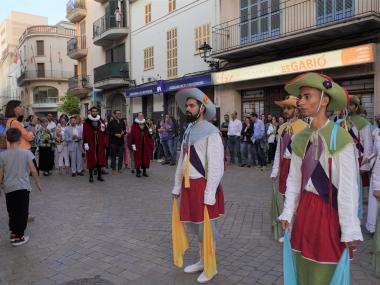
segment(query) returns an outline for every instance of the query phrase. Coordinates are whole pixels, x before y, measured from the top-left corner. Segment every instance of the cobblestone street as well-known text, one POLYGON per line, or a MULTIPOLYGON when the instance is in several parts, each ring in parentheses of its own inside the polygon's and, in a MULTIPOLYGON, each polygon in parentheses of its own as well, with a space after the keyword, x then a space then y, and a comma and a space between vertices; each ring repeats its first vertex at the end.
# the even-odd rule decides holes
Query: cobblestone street
MULTIPOLYGON (((54 175, 50 177, 42 177, 43 193, 31 192, 31 213, 36 219, 28 225, 27 232, 32 240, 26 245, 15 249, 9 244, 7 226, 7 216, 3 194, 0 199, 0 284, 147 284, 196 284, 197 274, 186 275, 172 265, 171 246, 171 234, 170 193, 173 182, 174 167, 159 165, 153 162, 149 178, 137 178, 128 171, 116 176, 106 175, 103 183, 96 181, 92 184, 88 184, 88 177, 75 177, 54 175)), ((269 172, 231 166, 224 176, 226 203, 226 215, 218 224, 221 234, 217 247, 218 275, 210 284, 282 284, 282 246, 271 239, 270 222, 271 182, 269 178, 269 172)), ((352 266, 352 285, 380 284, 380 279, 376 279, 371 266, 371 241, 366 234, 366 241, 361 244, 352 266)), ((191 236, 191 246, 185 257, 185 264, 195 261, 197 254, 197 241, 191 236)))

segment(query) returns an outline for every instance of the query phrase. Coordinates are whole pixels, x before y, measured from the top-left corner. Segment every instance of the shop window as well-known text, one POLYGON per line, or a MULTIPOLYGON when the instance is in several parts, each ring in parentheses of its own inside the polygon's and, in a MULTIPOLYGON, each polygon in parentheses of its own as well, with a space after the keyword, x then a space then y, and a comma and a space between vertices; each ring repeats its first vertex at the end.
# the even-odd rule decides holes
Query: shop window
POLYGON ((178 74, 178 69, 177 48, 177 30, 178 29, 174 28, 168 31, 167 32, 167 77, 169 78, 173 78, 177 76, 178 74))
POLYGON ((281 31, 280 10, 280 0, 240 0, 240 15, 241 19, 240 28, 240 40, 241 44, 245 44, 265 40, 270 38, 279 36, 281 31))
POLYGON ((206 24, 195 28, 194 31, 194 35, 195 43, 194 47, 195 51, 195 55, 199 53, 199 47, 205 42, 209 44, 210 44, 210 24, 206 24))
POLYGON ((176 9, 176 0, 170 0, 168 1, 169 7, 169 13, 170 13, 176 9))
POLYGON ((154 47, 150 47, 145 49, 144 50, 144 70, 154 69, 154 47))
POLYGON ((264 98, 264 91, 262 90, 256 90, 252 91, 244 91, 242 95, 242 112, 243 114, 247 113, 251 114, 252 113, 256 113, 259 115, 264 114, 264 105, 265 107, 264 98))
POLYGON ((355 1, 353 0, 316 0, 317 24, 319 25, 329 23, 340 20, 346 18, 352 17, 354 15, 354 11, 355 1))
POLYGON ((150 6, 152 6, 150 2, 149 4, 145 5, 145 24, 147 24, 151 22, 152 7, 150 6))

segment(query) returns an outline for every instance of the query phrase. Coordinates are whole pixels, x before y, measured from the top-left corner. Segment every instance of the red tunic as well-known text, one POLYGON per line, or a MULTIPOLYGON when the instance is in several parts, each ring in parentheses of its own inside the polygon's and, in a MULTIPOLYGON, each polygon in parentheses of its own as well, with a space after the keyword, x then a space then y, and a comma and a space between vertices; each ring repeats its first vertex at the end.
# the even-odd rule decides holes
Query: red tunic
POLYGON ((136 151, 134 151, 134 160, 136 168, 149 168, 150 164, 151 155, 153 151, 154 146, 154 142, 150 135, 147 127, 146 126, 143 132, 143 137, 138 123, 133 123, 131 130, 131 139, 129 143, 136 146, 136 151))
POLYGON ((102 166, 106 166, 106 147, 108 143, 107 135, 106 131, 102 132, 100 126, 102 122, 98 121, 98 125, 95 129, 92 125, 91 120, 87 119, 83 125, 83 144, 87 143, 89 145, 89 149, 86 153, 86 160, 88 169, 92 169, 97 167, 97 165, 102 166), (95 145, 95 141, 97 141, 97 145, 95 145))

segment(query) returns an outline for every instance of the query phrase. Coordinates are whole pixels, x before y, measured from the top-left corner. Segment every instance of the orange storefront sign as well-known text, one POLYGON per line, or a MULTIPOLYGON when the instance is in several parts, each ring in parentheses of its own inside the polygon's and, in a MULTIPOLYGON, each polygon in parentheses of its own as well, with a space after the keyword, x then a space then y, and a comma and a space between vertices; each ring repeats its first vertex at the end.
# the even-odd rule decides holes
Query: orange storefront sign
POLYGON ((305 56, 262 64, 241 68, 225 71, 213 73, 212 76, 213 84, 217 85, 236 82, 290 74, 316 70, 333 68, 374 62, 374 44, 367 44, 365 45, 357 46, 339 50, 305 56))

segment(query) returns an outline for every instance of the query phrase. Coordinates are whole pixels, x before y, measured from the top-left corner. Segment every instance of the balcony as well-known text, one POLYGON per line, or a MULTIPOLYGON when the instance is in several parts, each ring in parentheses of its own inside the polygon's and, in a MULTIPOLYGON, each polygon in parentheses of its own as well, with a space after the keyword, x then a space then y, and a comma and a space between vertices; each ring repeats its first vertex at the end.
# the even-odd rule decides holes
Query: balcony
POLYGON ((70 0, 66 5, 66 18, 73 23, 77 23, 79 22, 86 17, 87 13, 85 2, 85 0, 70 0))
POLYGON ((96 0, 94 1, 102 4, 103 4, 109 1, 107 0, 96 0))
POLYGON ((32 106, 32 108, 40 108, 38 109, 45 108, 49 108, 49 109, 53 108, 57 108, 59 100, 58 97, 45 97, 43 98, 34 98, 32 106))
POLYGON ((96 20, 93 24, 93 44, 100 46, 106 46, 110 44, 114 41, 119 40, 124 38, 128 35, 129 31, 126 24, 126 17, 121 16, 120 21, 116 21, 116 16, 104 16, 96 20))
POLYGON ((94 87, 100 89, 110 89, 114 88, 125 87, 129 85, 129 66, 127 62, 120 62, 116 63, 110 63, 94 68, 94 87))
POLYGON ((19 39, 19 44, 20 44, 28 37, 34 35, 32 36, 41 35, 62 35, 71 37, 75 36, 75 29, 64 28, 60 28, 56 26, 38 25, 36 26, 31 26, 25 29, 25 30, 19 39))
POLYGON ((71 95, 77 96, 80 98, 85 98, 92 89, 90 78, 88 75, 80 75, 78 76, 70 77, 68 85, 69 86, 68 91, 71 95))
POLYGON ((292 1, 268 1, 267 5, 261 5, 261 9, 252 6, 241 10, 241 17, 212 27, 213 39, 213 57, 231 61, 254 56, 267 56, 281 52, 285 53, 297 49, 308 48, 316 44, 321 45, 331 45, 342 44, 342 39, 368 41, 380 32, 380 0, 345 0, 339 1, 305 0, 296 2, 292 1))
POLYGON ((77 60, 87 56, 87 49, 86 40, 86 36, 78 36, 71 39, 67 42, 67 55, 71 58, 77 60))
POLYGON ((29 70, 21 73, 21 74, 17 79, 17 83, 19 87, 23 86, 26 82, 37 81, 50 81, 61 82, 68 81, 69 78, 73 76, 73 72, 69 71, 46 70, 45 70, 29 70))

